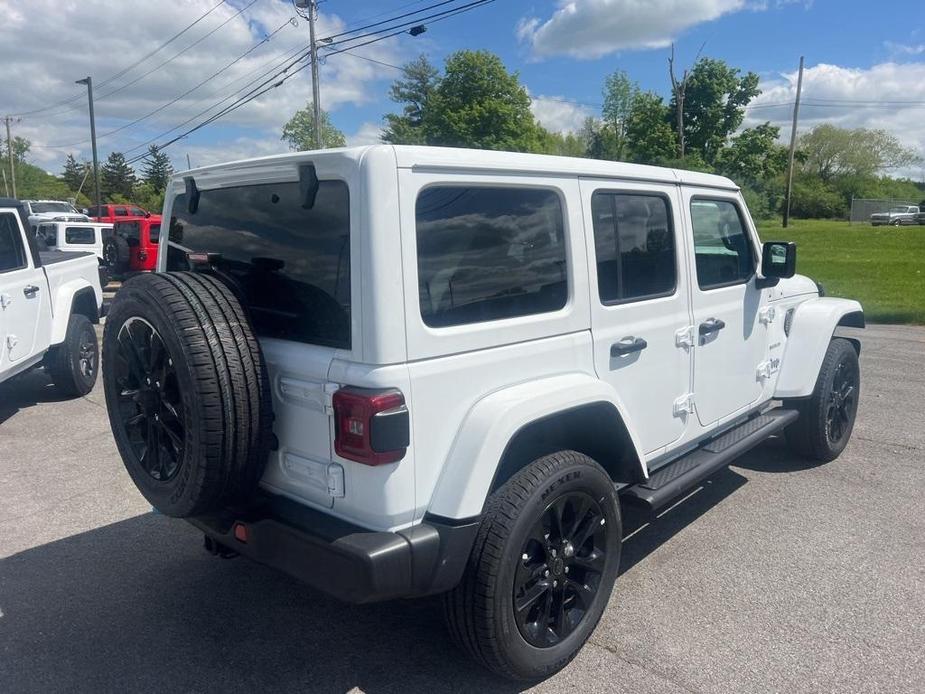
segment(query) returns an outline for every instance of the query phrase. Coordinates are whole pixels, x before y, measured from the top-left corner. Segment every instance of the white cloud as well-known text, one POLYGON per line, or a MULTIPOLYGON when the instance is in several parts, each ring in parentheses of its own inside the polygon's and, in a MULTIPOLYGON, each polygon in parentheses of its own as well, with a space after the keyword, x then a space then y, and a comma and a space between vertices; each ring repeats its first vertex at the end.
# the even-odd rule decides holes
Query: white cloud
MULTIPOLYGON (((156 109, 219 70, 295 15, 290 0, 260 0, 234 18, 244 1, 223 4, 183 36, 108 86, 104 80, 149 52, 215 4, 215 0, 162 0, 146 3, 117 0, 85 0, 79 3, 56 0, 3 0, 3 21, 0 25, 0 63, 4 68, 4 112, 23 113, 74 97, 78 99, 62 107, 24 116, 14 130, 34 143, 30 159, 47 168, 59 169, 67 152, 89 158, 85 88, 73 82, 89 74, 93 76, 101 158, 114 150, 127 150, 192 117, 243 86, 308 43, 308 25, 300 18, 298 27, 285 25, 274 37, 209 82, 141 124, 105 138, 101 135, 156 109), (227 20, 231 21, 199 44, 139 82, 110 97, 108 93, 169 58, 227 20), (62 150, 41 146, 80 143, 62 150)), ((306 69, 278 88, 221 119, 212 129, 232 126, 238 130, 227 138, 233 142, 243 128, 262 144, 251 148, 261 154, 273 144, 273 151, 285 151, 285 145, 277 139, 284 121, 311 100, 310 70, 306 69)), ((321 64, 323 107, 335 113, 342 105, 370 103, 394 76, 389 68, 342 53, 321 64), (381 90, 371 86, 382 79, 381 90)), ((396 38, 363 47, 362 55, 391 63, 402 61, 396 38)), ((321 37, 342 30, 345 22, 331 13, 333 4, 322 6, 318 30, 321 37)), ((179 153, 169 152, 185 168, 184 147, 178 146, 179 153)), ((229 158, 221 145, 213 148, 222 160, 229 158)), ((197 116, 186 128, 202 120, 197 116)))
POLYGON ((381 142, 382 127, 378 124, 370 122, 364 122, 355 133, 346 135, 346 141, 348 146, 354 146, 376 144, 381 142))
MULTIPOLYGON (((824 64, 805 69, 799 124, 800 131, 806 131, 824 121, 842 127, 883 129, 893 134, 906 146, 925 156, 925 63, 899 63, 889 62, 863 69, 824 64)), ((782 134, 788 136, 796 90, 797 75, 794 71, 761 83, 762 94, 750 103, 744 126, 750 126, 767 120, 782 127, 782 134)), ((921 179, 921 167, 894 173, 921 179)))
POLYGON ((884 47, 893 55, 915 56, 925 54, 925 43, 917 44, 904 44, 886 40, 888 41, 884 41, 884 47))
POLYGON ((573 102, 561 97, 540 95, 532 98, 531 109, 535 117, 544 128, 553 132, 564 132, 575 133, 581 128, 586 118, 594 114, 588 106, 573 102))
POLYGON ((596 58, 617 51, 652 49, 666 47, 683 31, 695 25, 714 20, 726 14, 748 8, 746 0, 559 0, 558 8, 547 21, 532 16, 521 20, 517 28, 518 39, 530 45, 535 56, 568 55, 579 58, 596 58))

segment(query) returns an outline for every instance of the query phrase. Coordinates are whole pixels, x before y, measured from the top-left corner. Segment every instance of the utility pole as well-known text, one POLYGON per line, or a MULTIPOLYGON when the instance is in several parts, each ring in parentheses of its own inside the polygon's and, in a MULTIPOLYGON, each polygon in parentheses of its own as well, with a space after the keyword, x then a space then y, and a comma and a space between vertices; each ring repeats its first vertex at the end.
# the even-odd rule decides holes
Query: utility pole
POLYGON ((5 118, 7 149, 12 189, 12 195, 15 199, 17 196, 15 170, 15 162, 13 152, 13 145, 11 135, 11 122, 14 120, 12 116, 7 115, 5 118))
POLYGON ((316 149, 323 149, 322 136, 322 120, 320 98, 320 88, 315 24, 317 13, 317 0, 309 0, 308 13, 309 17, 310 39, 310 54, 312 78, 314 125, 314 144, 316 149))
POLYGON ((794 107, 789 154, 787 184, 782 227, 788 227, 790 214, 792 190, 792 184, 795 154, 798 120, 804 69, 804 58, 802 55, 800 60, 796 95, 794 107))
POLYGON ((97 207, 101 206, 100 183, 98 156, 95 124, 94 103, 92 85, 92 78, 89 76, 75 82, 78 84, 82 84, 86 85, 88 90, 89 112, 91 136, 95 190, 95 202, 97 207))

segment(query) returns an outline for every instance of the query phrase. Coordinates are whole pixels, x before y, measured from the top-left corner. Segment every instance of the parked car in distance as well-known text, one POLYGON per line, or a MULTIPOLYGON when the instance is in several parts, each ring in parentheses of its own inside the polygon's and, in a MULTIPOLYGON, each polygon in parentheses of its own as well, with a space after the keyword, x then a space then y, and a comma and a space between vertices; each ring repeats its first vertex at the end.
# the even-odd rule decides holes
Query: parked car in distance
POLYGON ((103 299, 96 258, 88 253, 70 253, 62 251, 39 251, 34 237, 14 201, 0 199, 0 382, 34 367, 44 366, 59 390, 68 395, 86 395, 93 387, 97 378, 99 359, 98 343, 93 323, 99 323, 103 308, 103 299))
POLYGON ((108 284, 111 273, 104 256, 104 244, 113 234, 113 225, 90 222, 47 222, 39 225, 37 233, 37 239, 43 242, 47 248, 63 251, 92 253, 96 256, 100 267, 100 284, 104 287, 108 284))
POLYGON ((104 245, 104 258, 107 265, 114 273, 137 272, 148 272, 155 269, 157 260, 161 225, 161 215, 148 214, 148 216, 117 220, 113 226, 113 232, 104 245))
MULTIPOLYGON (((834 460, 848 444, 860 395, 859 340, 834 335, 837 326, 864 327, 862 307, 857 301, 826 297, 813 279, 795 274, 796 246, 783 240, 761 243, 739 187, 727 178, 689 171, 579 158, 445 148, 378 145, 276 156, 191 170, 171 180, 165 198, 165 232, 156 272, 132 276, 116 295, 104 329, 104 389, 114 438, 127 471, 148 501, 165 515, 186 519, 205 534, 207 549, 220 556, 246 555, 353 603, 441 594, 453 637, 481 664, 508 678, 536 681, 566 666, 592 634, 608 602, 620 564, 623 503, 659 512, 697 488, 706 478, 773 435, 784 434, 794 454, 818 462, 834 460)), ((732 542, 738 530, 730 526, 716 542, 732 542)))
POLYGON ((145 217, 152 213, 134 204, 123 204, 109 203, 104 205, 90 207, 87 212, 89 216, 93 221, 107 223, 111 224, 126 218, 145 217))
POLYGON ((886 212, 873 214, 870 219, 872 226, 890 225, 892 226, 911 225, 917 223, 917 217, 920 213, 920 209, 918 206, 906 205, 898 205, 891 208, 886 212))
POLYGON ((20 202, 26 210, 29 224, 34 233, 37 229, 38 224, 45 221, 56 221, 83 222, 90 221, 89 217, 78 210, 68 202, 64 201, 42 200, 21 200, 20 202))

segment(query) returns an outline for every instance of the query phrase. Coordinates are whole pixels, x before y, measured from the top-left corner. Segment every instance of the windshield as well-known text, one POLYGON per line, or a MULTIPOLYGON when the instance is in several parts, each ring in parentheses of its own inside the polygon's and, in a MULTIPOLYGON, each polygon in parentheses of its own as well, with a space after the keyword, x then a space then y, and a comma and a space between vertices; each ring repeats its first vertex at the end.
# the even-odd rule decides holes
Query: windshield
POLYGON ((890 209, 891 214, 892 213, 905 213, 909 211, 909 208, 905 206, 897 206, 890 209))
POLYGON ((31 203, 31 208, 33 213, 54 213, 58 212, 71 213, 77 213, 77 210, 67 203, 61 202, 39 202, 37 203, 31 203))

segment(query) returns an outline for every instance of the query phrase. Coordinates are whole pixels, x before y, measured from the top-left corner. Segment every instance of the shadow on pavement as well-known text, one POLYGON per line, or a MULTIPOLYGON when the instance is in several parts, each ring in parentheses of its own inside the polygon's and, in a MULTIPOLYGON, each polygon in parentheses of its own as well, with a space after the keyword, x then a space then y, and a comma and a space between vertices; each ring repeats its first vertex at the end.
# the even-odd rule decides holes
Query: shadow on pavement
MULTIPOLYGON (((4 691, 304 691, 345 692, 356 686, 366 692, 515 692, 521 687, 498 680, 470 662, 451 642, 442 622, 439 598, 364 606, 345 605, 275 571, 243 559, 219 560, 201 549, 201 536, 186 523, 151 513, 31 549, 0 561, 0 679, 4 691)), ((624 545, 622 572, 635 565, 668 539, 720 503, 748 481, 728 468, 714 475, 686 499, 655 518, 627 509, 624 524, 628 538, 624 545)), ((781 453, 765 446, 745 458, 751 464, 768 454, 781 463, 781 453)))
POLYGON ((0 425, 23 409, 43 403, 61 402, 70 398, 63 397, 55 387, 43 369, 32 369, 0 384, 0 425))

